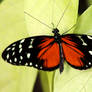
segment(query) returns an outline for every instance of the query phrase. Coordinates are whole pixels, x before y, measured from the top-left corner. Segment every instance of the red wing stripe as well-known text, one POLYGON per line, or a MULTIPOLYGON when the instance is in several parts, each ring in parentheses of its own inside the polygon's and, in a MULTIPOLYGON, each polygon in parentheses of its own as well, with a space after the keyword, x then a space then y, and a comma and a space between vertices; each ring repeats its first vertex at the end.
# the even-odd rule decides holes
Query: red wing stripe
POLYGON ((42 51, 41 51, 37 57, 40 58, 53 46, 51 44, 49 47, 49 45, 45 47, 44 47, 42 51))
POLYGON ((50 47, 47 47, 41 50, 38 55, 37 57, 41 59, 39 60, 43 60, 44 61, 43 66, 46 68, 52 68, 58 66, 60 62, 59 49, 59 47, 57 43, 52 44, 50 47), (43 55, 43 53, 44 53, 44 54, 43 55))
POLYGON ((66 60, 69 64, 76 66, 83 66, 84 65, 80 58, 82 58, 84 55, 81 51, 76 48, 64 43, 62 43, 63 52, 66 60), (80 53, 80 54, 79 55, 79 53, 80 53))
POLYGON ((75 48, 77 47, 70 45, 72 44, 69 44, 65 42, 64 42, 69 48, 73 50, 77 53, 83 56, 85 55, 79 50, 75 48))

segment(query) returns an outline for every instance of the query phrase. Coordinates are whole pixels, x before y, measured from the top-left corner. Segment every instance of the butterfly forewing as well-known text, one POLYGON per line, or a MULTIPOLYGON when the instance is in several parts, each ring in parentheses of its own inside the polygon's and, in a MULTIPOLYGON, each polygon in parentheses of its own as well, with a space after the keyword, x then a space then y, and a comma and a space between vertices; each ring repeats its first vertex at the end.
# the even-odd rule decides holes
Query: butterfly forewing
POLYGON ((78 35, 72 34, 69 34, 65 35, 61 37, 62 43, 63 52, 65 60, 69 63, 67 64, 69 64, 73 67, 79 69, 87 69, 91 67, 92 65, 92 36, 88 35, 78 35))
POLYGON ((21 65, 32 66, 39 69, 46 70, 51 70, 56 69, 59 65, 59 57, 58 52, 59 54, 59 49, 57 43, 54 43, 54 38, 51 36, 38 36, 36 37, 31 37, 20 40, 12 44, 5 49, 2 55, 3 59, 7 61, 9 63, 16 65, 21 65))
POLYGON ((26 38, 28 39, 23 39, 16 42, 7 47, 4 51, 2 55, 3 59, 7 61, 12 64, 19 65, 31 65, 31 63, 29 61, 31 57, 31 52, 33 47, 32 43, 33 45, 33 40, 36 38, 26 38))

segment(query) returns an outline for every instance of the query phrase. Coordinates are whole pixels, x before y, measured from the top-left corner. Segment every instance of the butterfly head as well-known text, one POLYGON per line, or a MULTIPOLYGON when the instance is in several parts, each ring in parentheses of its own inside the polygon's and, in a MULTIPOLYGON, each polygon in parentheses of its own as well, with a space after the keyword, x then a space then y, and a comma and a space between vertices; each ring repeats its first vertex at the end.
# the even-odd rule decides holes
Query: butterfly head
POLYGON ((59 31, 56 27, 55 30, 54 28, 52 32, 54 33, 54 37, 56 42, 60 42, 60 36, 59 31))
POLYGON ((55 36, 61 35, 59 33, 59 31, 56 27, 54 30, 53 28, 52 34, 53 32, 55 36))

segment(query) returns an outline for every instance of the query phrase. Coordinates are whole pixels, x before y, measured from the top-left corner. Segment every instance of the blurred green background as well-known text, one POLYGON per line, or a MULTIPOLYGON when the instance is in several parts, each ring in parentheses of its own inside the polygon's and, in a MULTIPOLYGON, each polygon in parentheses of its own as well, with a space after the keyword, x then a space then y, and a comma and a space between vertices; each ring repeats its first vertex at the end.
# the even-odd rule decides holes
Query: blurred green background
POLYGON ((51 20, 56 25, 65 8, 67 7, 69 1, 70 1, 70 4, 67 9, 62 20, 59 25, 59 29, 61 34, 70 28, 76 23, 76 28, 70 31, 71 33, 75 33, 88 34, 92 35, 92 0, 46 0, 24 0, 26 1, 20 0, 0 0, 0 92, 92 92, 92 87, 91 89, 92 81, 92 69, 89 69, 84 71, 80 71, 72 68, 65 62, 64 66, 64 70, 62 74, 61 75, 58 69, 56 71, 50 72, 39 71, 36 69, 28 67, 21 66, 21 67, 14 66, 7 63, 2 59, 1 55, 3 51, 7 46, 13 42, 23 38, 28 37, 35 35, 52 35, 51 30, 37 22, 28 16, 24 14, 24 10, 29 13, 36 17, 40 20, 42 20, 46 23, 51 26, 51 20), (51 12, 53 7, 54 12, 51 12))

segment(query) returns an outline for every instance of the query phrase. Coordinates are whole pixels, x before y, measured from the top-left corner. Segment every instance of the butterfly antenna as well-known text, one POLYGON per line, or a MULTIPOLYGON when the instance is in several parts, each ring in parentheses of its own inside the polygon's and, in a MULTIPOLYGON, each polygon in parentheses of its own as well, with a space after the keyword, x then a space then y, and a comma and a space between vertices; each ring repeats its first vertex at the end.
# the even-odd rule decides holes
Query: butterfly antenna
POLYGON ((76 24, 74 24, 74 25, 62 34, 63 36, 65 34, 76 26, 76 24))
POLYGON ((65 13, 69 6, 70 2, 69 0, 68 4, 64 10, 56 26, 56 28, 57 28, 61 21, 64 16, 65 13))
POLYGON ((53 27, 54 30, 54 26, 55 27, 53 22, 54 16, 54 10, 55 4, 55 0, 52 0, 52 16, 51 14, 52 18, 51 16, 52 20, 51 18, 51 23, 53 27))
POLYGON ((40 23, 51 29, 53 28, 49 26, 43 22, 38 19, 34 17, 30 14, 25 11, 23 12, 32 18, 36 20, 40 23))

